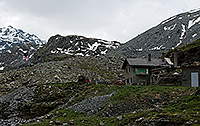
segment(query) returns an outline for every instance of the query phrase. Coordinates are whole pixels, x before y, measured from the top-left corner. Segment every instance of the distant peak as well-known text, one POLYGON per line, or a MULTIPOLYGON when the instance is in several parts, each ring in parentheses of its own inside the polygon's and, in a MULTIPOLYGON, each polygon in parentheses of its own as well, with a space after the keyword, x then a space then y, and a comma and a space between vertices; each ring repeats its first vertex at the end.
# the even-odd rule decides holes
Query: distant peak
POLYGON ((12 27, 14 26, 9 25, 6 27, 0 28, 0 52, 4 50, 6 50, 19 44, 22 43, 26 44, 27 43, 33 43, 41 45, 45 43, 45 42, 39 39, 36 35, 25 32, 23 30, 12 27))

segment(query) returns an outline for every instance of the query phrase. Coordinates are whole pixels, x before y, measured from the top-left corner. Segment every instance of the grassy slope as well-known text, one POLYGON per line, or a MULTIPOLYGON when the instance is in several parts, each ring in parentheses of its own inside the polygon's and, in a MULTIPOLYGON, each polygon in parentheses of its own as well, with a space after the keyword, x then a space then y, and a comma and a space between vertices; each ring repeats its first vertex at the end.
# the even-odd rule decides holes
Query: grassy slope
MULTIPOLYGON (((135 124, 140 125, 150 124, 161 125, 168 125, 175 124, 173 125, 196 124, 200 124, 200 117, 199 113, 200 107, 200 88, 178 87, 156 86, 140 87, 128 86, 106 85, 97 85, 79 86, 76 84, 60 84, 56 85, 47 85, 56 89, 62 89, 64 93, 63 92, 62 98, 59 94, 62 92, 55 91, 52 95, 48 96, 48 101, 45 101, 47 96, 44 96, 43 90, 41 90, 41 94, 39 94, 37 105, 41 106, 40 103, 44 104, 49 103, 46 107, 54 102, 59 103, 54 106, 47 112, 49 116, 45 116, 40 122, 35 122, 31 124, 26 124, 27 126, 38 125, 45 125, 47 126, 51 124, 54 125, 72 124, 77 125, 114 125, 131 125, 135 124), (87 116, 86 113, 77 113, 72 110, 68 110, 64 108, 58 110, 58 106, 62 104, 67 102, 72 95, 76 94, 74 98, 68 105, 71 105, 81 101, 86 98, 95 96, 99 96, 111 93, 111 92, 116 91, 116 94, 109 99, 104 106, 101 112, 95 115, 87 116), (104 113, 111 111, 116 115, 109 117, 103 116, 103 112, 104 113), (70 93, 67 91, 71 90, 71 87, 76 90, 70 93), (124 110, 129 110, 128 112, 124 110)), ((42 85, 40 88, 48 87, 46 85, 42 85)), ((36 104, 33 102, 31 106, 35 106, 36 104)), ((45 108, 43 105, 43 111, 45 108)))

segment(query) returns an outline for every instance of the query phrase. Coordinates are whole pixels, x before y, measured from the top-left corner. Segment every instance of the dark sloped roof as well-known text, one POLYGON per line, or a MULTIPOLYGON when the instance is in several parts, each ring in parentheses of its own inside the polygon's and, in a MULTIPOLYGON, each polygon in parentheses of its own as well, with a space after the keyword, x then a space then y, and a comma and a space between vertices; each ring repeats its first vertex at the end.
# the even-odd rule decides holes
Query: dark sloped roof
POLYGON ((163 66, 167 66, 170 65, 166 63, 166 62, 161 59, 151 59, 151 61, 147 61, 149 60, 145 58, 126 58, 126 59, 123 64, 122 69, 126 69, 125 68, 127 64, 127 62, 130 66, 139 67, 154 67, 163 66))

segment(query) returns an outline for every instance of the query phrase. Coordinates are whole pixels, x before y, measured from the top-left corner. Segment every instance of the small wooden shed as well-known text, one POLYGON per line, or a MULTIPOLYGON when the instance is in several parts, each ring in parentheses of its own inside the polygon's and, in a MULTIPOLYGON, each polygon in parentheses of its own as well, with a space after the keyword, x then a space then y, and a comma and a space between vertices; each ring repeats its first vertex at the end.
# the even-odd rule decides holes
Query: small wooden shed
POLYGON ((184 66, 186 67, 182 67, 182 86, 193 87, 199 87, 200 85, 200 66, 184 66))

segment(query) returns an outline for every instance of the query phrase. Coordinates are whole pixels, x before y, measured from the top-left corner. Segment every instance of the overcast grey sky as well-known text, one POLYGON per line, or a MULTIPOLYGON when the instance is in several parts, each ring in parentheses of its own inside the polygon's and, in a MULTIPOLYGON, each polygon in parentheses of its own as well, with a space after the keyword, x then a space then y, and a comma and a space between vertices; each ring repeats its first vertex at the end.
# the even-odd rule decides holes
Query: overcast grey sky
POLYGON ((107 40, 114 40, 122 42, 125 42, 131 39, 152 27, 157 25, 164 20, 177 14, 191 10, 199 8, 200 0, 0 0, 0 27, 6 27, 9 25, 23 30, 27 32, 35 34, 43 40, 47 40, 51 36, 56 34, 67 35, 82 35, 88 37, 99 38, 107 40))

